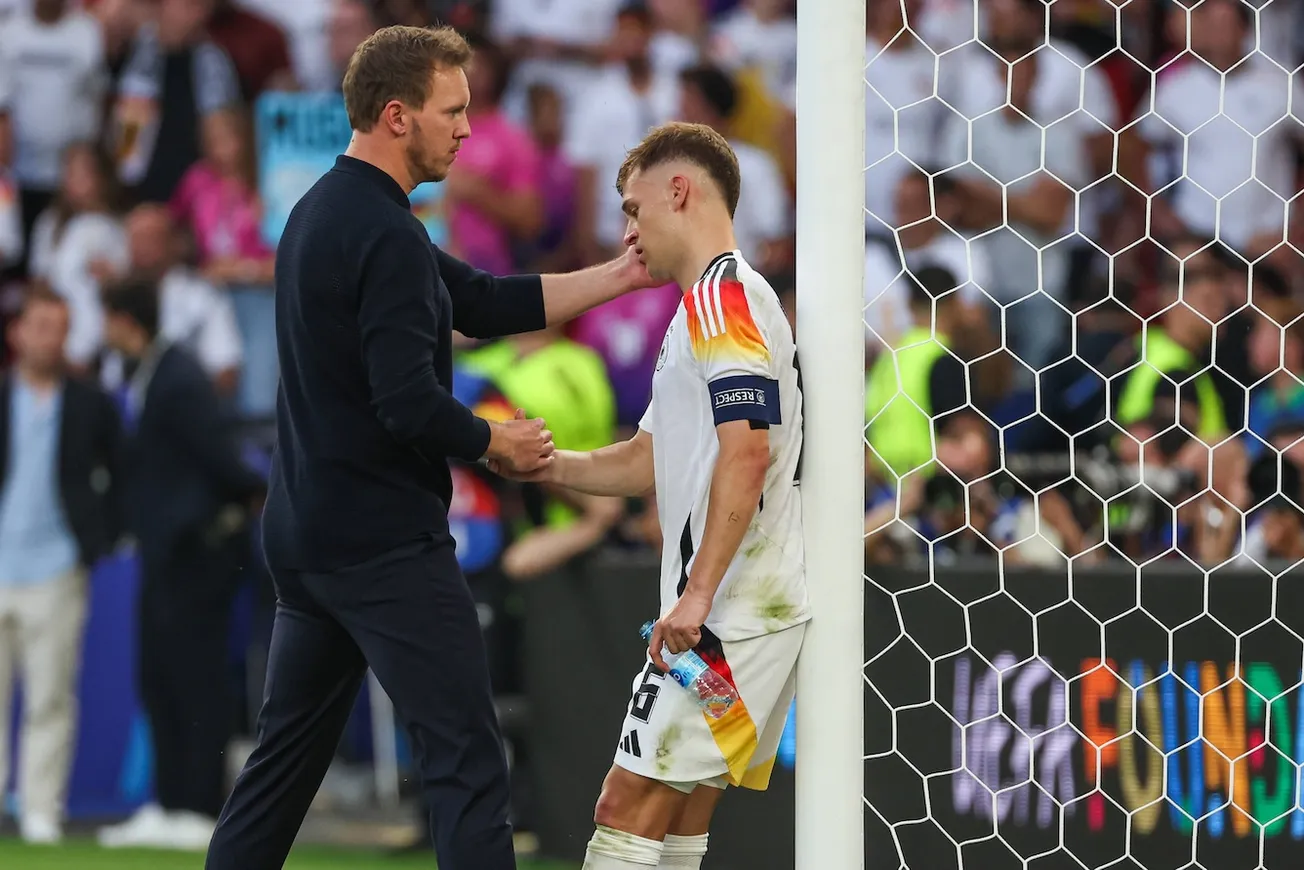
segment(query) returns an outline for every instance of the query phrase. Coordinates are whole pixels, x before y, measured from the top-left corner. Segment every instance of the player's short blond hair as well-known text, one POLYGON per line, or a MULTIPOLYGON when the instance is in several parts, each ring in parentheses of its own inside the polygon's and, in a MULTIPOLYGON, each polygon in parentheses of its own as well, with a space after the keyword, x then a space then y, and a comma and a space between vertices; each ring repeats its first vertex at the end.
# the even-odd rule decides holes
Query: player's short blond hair
POLYGON ((352 129, 361 132, 369 132, 376 124, 385 105, 394 99, 415 107, 423 106, 430 95, 432 73, 437 69, 465 68, 471 61, 472 51, 466 39, 451 27, 419 27, 396 25, 379 29, 360 44, 352 56, 343 80, 342 88, 346 110, 352 129))
POLYGON ((740 172, 736 154, 726 139, 714 129, 706 125, 681 122, 671 122, 654 128, 639 144, 629 151, 618 173, 616 187, 622 194, 631 175, 674 160, 683 160, 703 169, 719 189, 732 219, 737 206, 741 185, 740 172))

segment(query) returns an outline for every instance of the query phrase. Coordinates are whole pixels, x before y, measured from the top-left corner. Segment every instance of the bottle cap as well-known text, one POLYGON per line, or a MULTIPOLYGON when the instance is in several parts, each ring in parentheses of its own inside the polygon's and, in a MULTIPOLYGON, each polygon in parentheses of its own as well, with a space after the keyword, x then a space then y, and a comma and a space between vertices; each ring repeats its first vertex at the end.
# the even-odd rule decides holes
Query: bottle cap
POLYGON ((640 630, 640 636, 645 640, 650 640, 654 626, 654 622, 649 621, 644 624, 640 630))

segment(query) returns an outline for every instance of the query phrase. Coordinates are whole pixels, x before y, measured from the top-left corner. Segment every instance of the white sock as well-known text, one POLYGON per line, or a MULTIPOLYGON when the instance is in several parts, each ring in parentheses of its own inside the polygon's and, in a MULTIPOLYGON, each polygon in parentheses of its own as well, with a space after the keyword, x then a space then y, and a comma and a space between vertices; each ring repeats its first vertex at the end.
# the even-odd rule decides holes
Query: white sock
POLYGON ((664 845, 658 870, 700 870, 708 845, 708 834, 694 836, 667 835, 664 845))
POLYGON ((662 852, 662 843, 603 826, 597 826, 594 836, 589 842, 582 870, 638 870, 642 868, 657 868, 662 852))

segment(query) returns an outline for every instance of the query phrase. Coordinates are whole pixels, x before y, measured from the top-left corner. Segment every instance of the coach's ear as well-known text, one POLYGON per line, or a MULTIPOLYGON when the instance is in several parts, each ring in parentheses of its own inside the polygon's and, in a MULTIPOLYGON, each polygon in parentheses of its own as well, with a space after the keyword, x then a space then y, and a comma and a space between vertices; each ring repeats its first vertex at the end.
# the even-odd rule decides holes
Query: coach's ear
POLYGON ((396 136, 402 136, 406 134, 408 126, 403 103, 397 100, 391 100, 382 108, 379 123, 386 125, 392 134, 396 136))

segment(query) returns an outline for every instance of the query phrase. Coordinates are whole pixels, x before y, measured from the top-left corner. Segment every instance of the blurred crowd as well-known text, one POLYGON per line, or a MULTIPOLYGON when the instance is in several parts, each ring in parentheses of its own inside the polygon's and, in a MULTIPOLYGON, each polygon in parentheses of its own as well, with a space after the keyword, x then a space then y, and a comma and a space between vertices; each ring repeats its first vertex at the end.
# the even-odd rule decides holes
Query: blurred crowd
POLYGON ((1053 567, 1123 558, 1137 564, 1163 558, 1205 567, 1295 564, 1304 554, 1300 480, 1304 419, 1300 319, 1304 294, 1300 215, 1291 206, 1301 187, 1301 90, 1296 69, 1304 56, 1304 18, 1298 4, 1265 0, 1056 0, 870 0, 867 44, 866 272, 867 478, 866 555, 872 563, 999 556, 1004 563, 1053 567))
MULTIPOLYGON (((1302 187, 1299 62, 1304 59, 1304 13, 1290 0, 867 0, 865 185, 866 555, 871 564, 994 556, 1013 566, 1168 557, 1208 566, 1304 558, 1300 478, 1304 468, 1304 259, 1293 199, 1302 187)), ((625 222, 613 181, 624 155, 652 125, 677 118, 716 126, 736 146, 743 185, 737 213, 738 246, 795 315, 794 214, 797 37, 794 0, 0 0, 0 313, 9 325, 4 423, 8 468, 72 449, 16 388, 63 356, 69 373, 119 398, 140 378, 142 339, 183 349, 203 371, 250 469, 265 465, 278 378, 270 292, 275 246, 266 230, 257 106, 266 93, 337 94, 350 54, 384 24, 454 24, 473 41, 471 131, 438 206, 450 251, 493 273, 565 270, 604 260, 620 249, 625 222), (17 455, 20 433, 47 451, 17 455)), ((627 434, 643 413, 662 335, 681 297, 670 285, 614 301, 565 327, 486 344, 460 341, 456 395, 483 417, 510 417, 518 407, 547 419, 559 448, 594 449, 627 434)), ((515 585, 603 547, 659 546, 655 506, 504 483, 477 466, 463 466, 450 512, 463 566, 481 605, 499 692, 521 692, 515 585)), ((54 577, 63 598, 79 595, 69 573, 108 545, 53 559, 38 579, 4 552, 27 489, 52 484, 9 474, 0 497, 0 627, 19 624, 22 596, 54 577)), ((257 506, 245 479, 216 497, 241 505, 220 537, 240 538, 257 506)), ((52 677, 48 718, 66 729, 70 665, 52 677)), ((61 636, 75 653, 79 615, 61 636)))

